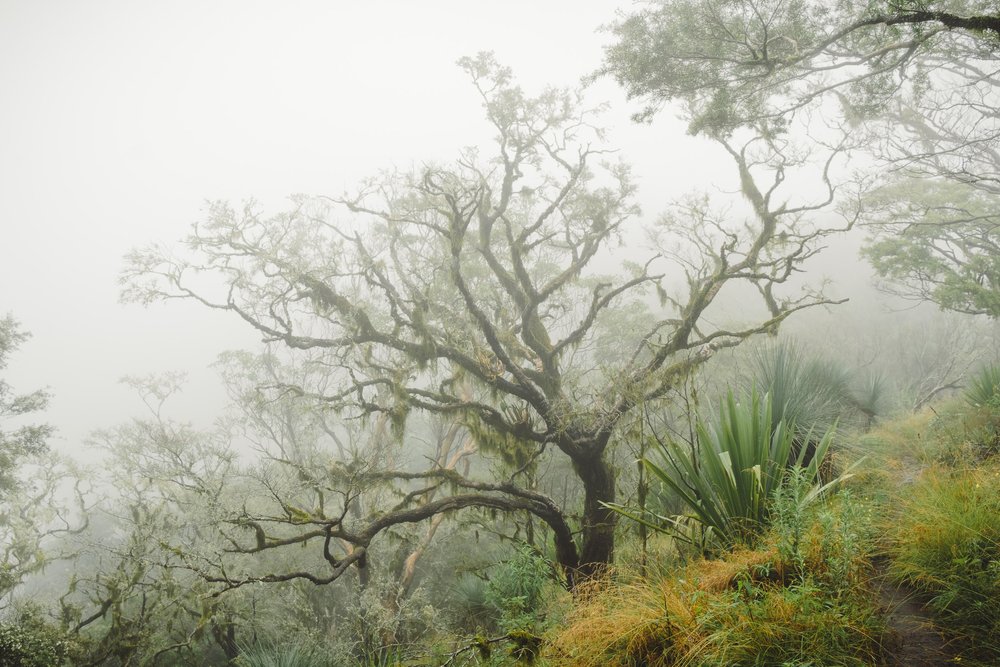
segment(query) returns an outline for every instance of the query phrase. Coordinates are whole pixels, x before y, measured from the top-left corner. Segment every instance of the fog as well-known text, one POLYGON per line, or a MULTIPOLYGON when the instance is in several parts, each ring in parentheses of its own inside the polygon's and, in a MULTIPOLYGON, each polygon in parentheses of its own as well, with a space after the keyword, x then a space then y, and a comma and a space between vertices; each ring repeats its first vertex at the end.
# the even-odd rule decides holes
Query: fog
POLYGON ((901 26, 915 44, 892 68, 874 68, 903 48, 853 19, 863 3, 793 5, 772 0, 617 2, 214 2, 0 1, 0 582, 0 667, 13 652, 57 665, 273 665, 405 665, 895 664, 930 644, 947 660, 992 664, 996 626, 948 605, 1000 590, 1000 534, 985 524, 939 549, 919 541, 942 525, 970 526, 1000 504, 1000 361, 997 124, 996 10, 970 1, 979 18, 887 14, 871 27, 901 26), (975 581, 914 553, 962 553, 975 581), (847 33, 824 44, 825 22, 853 26, 847 33))

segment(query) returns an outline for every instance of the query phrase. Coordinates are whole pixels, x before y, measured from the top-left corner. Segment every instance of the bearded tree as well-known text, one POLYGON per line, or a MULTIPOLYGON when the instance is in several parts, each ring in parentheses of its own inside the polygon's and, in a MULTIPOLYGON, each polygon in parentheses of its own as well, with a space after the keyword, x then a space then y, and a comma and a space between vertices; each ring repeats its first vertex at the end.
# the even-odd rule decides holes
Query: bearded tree
MULTIPOLYGON (((991 85, 994 74, 988 63, 995 62, 1000 39, 1000 13, 990 0, 850 0, 834 3, 811 0, 652 0, 611 26, 618 41, 608 47, 604 73, 613 75, 632 97, 648 102, 640 116, 648 116, 667 103, 682 102, 693 132, 724 132, 766 121, 777 131, 790 115, 834 94, 854 121, 878 115, 908 95, 911 102, 924 101, 939 117, 922 114, 922 121, 909 117, 904 122, 945 129, 949 112, 935 96, 936 84, 947 85, 957 76, 972 84, 979 79, 991 85)), ((972 95, 961 101, 974 107, 972 95)), ((992 111, 982 107, 977 112, 988 115, 992 111)))
POLYGON ((612 561, 614 550, 616 474, 609 455, 621 420, 645 401, 663 396, 712 353, 757 333, 771 332, 793 312, 830 301, 809 290, 781 288, 832 230, 812 224, 804 216, 832 199, 832 189, 822 192, 814 204, 789 202, 783 192, 786 169, 801 159, 778 142, 756 140, 725 144, 749 205, 746 216, 715 212, 705 200, 689 199, 644 237, 628 167, 611 160, 593 109, 584 108, 580 93, 550 88, 535 96, 526 95, 488 54, 460 61, 479 93, 494 137, 489 149, 465 149, 454 163, 376 177, 354 196, 295 199, 291 211, 265 217, 253 203, 238 209, 218 202, 188 238, 183 257, 157 247, 132 252, 123 278, 125 299, 144 303, 181 298, 234 314, 270 342, 287 346, 329 378, 317 386, 289 377, 271 387, 317 401, 347 418, 380 414, 392 435, 407 442, 406 417, 415 410, 443 417, 473 439, 473 447, 505 460, 503 477, 478 477, 444 461, 423 470, 349 468, 339 463, 311 472, 326 490, 325 501, 309 507, 283 507, 275 514, 250 513, 241 519, 248 538, 232 540, 234 550, 250 554, 312 541, 321 544, 327 572, 277 572, 218 578, 224 586, 302 578, 322 583, 334 580, 353 565, 363 568, 371 541, 383 531, 467 507, 534 514, 551 529, 557 557, 572 587, 575 577, 592 575, 612 561), (567 458, 582 492, 581 508, 564 507, 522 482, 543 451, 567 458), (399 503, 367 516, 352 515, 352 490, 377 481, 404 486, 399 503), (704 317, 721 292, 742 283, 760 304, 730 326, 717 326, 723 317, 704 317))

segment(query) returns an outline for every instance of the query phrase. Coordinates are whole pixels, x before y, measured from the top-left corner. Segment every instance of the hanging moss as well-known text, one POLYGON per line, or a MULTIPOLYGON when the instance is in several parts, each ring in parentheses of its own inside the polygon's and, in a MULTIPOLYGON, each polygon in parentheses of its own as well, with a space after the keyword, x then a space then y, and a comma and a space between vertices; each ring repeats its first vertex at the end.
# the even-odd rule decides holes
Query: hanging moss
MULTIPOLYGON (((500 431, 484 423, 478 415, 470 412, 464 420, 464 424, 477 442, 480 450, 484 453, 498 457, 509 469, 520 469, 527 465, 531 469, 535 466, 529 464, 538 447, 536 443, 518 437, 508 431, 500 431)), ((530 428, 530 421, 520 421, 525 427, 530 428)), ((512 415, 505 407, 505 415, 509 420, 512 415)))
POLYGON ((492 654, 490 643, 487 637, 483 635, 477 635, 472 642, 476 649, 481 659, 485 661, 490 659, 492 654))

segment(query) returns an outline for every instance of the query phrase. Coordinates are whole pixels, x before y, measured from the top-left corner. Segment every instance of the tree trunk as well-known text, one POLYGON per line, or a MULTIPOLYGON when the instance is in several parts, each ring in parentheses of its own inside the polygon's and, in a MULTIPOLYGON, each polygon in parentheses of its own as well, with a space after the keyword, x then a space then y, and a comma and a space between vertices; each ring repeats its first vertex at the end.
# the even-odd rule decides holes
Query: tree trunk
POLYGON ((604 459, 602 453, 593 456, 576 458, 573 462, 574 469, 583 484, 585 492, 579 572, 583 580, 601 575, 613 561, 615 530, 617 514, 603 504, 615 501, 615 477, 613 467, 604 459))
POLYGON ((236 625, 231 619, 227 618, 221 623, 212 621, 211 630, 213 637, 224 653, 227 659, 231 661, 237 658, 240 653, 239 647, 235 639, 236 625))

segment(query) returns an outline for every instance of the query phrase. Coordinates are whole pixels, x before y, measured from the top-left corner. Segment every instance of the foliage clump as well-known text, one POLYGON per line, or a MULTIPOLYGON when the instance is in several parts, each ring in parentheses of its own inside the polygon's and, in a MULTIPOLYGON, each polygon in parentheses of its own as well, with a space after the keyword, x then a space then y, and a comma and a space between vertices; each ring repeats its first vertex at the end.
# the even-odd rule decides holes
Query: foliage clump
POLYGON ((1000 409, 1000 365, 990 365, 984 367, 972 378, 965 393, 966 402, 977 408, 989 408, 1000 409))
POLYGON ((877 376, 870 379, 860 388, 845 366, 829 360, 804 354, 794 343, 786 342, 755 347, 750 357, 751 367, 744 384, 747 391, 755 388, 770 395, 772 406, 772 422, 775 428, 780 420, 797 426, 799 438, 807 438, 829 430, 846 421, 869 424, 882 409, 882 382, 877 376))
POLYGON ((19 610, 4 622, 0 622, 0 667, 58 667, 68 663, 76 655, 78 647, 76 642, 57 627, 43 619, 38 611, 30 606, 19 610))
POLYGON ((774 496, 786 481, 791 470, 798 470, 798 479, 810 487, 798 499, 803 506, 811 502, 836 481, 820 484, 820 466, 825 459, 833 437, 832 429, 814 441, 808 437, 811 447, 802 447, 794 424, 774 419, 771 398, 752 391, 746 401, 738 401, 732 392, 721 406, 718 421, 711 425, 699 424, 695 446, 690 448, 674 441, 661 442, 657 457, 644 459, 643 463, 655 479, 680 498, 689 514, 676 517, 654 515, 650 518, 618 506, 619 511, 658 530, 672 533, 680 539, 699 542, 703 550, 751 543, 769 527, 774 496), (689 527, 693 520, 701 530, 694 538, 689 527))
POLYGON ((499 629, 508 634, 538 629, 543 621, 542 612, 547 584, 552 580, 552 567, 528 546, 522 546, 514 551, 512 558, 495 570, 486 586, 485 603, 497 613, 499 629))

